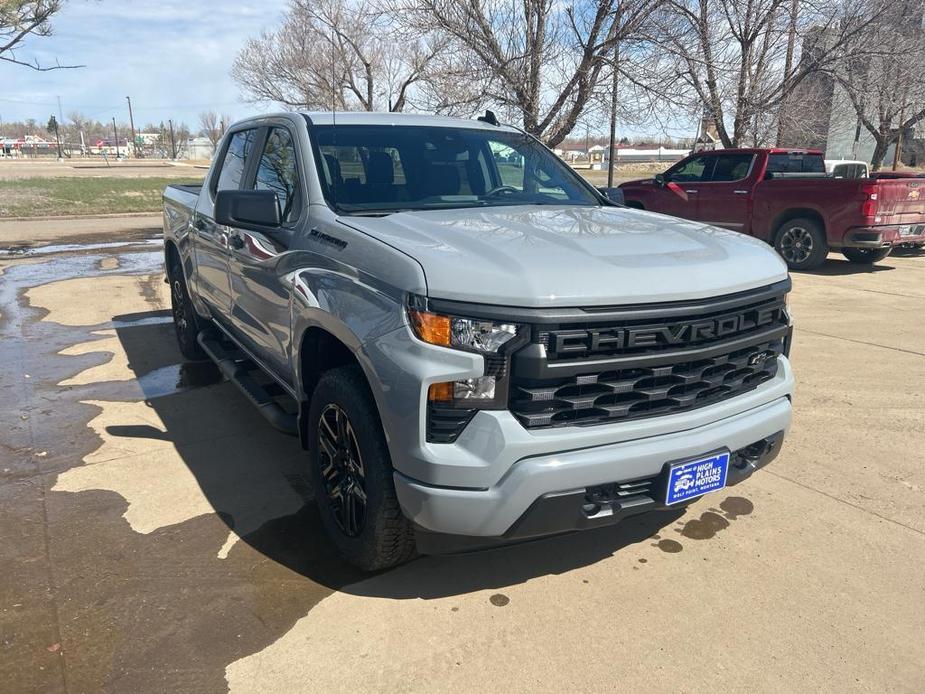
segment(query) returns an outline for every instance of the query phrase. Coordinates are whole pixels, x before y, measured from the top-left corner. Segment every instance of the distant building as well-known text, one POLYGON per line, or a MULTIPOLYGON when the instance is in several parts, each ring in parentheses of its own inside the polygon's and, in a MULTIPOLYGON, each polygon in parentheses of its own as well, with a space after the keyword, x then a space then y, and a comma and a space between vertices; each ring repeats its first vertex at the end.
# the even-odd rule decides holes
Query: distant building
POLYGON ((196 160, 211 160, 214 153, 214 148, 210 140, 205 137, 200 136, 189 138, 179 149, 178 158, 196 160))
MULTIPOLYGON (((803 80, 781 104, 781 146, 789 147, 822 149, 827 159, 861 160, 871 162, 876 144, 873 137, 860 121, 845 89, 828 73, 813 73, 803 80)), ((925 150, 925 128, 910 128, 903 135, 903 160, 914 165, 925 150)), ((821 30, 804 39, 801 61, 818 61, 825 49, 825 43, 831 36, 821 30)), ((895 145, 891 145, 884 158, 884 165, 891 163, 894 157, 895 145)))

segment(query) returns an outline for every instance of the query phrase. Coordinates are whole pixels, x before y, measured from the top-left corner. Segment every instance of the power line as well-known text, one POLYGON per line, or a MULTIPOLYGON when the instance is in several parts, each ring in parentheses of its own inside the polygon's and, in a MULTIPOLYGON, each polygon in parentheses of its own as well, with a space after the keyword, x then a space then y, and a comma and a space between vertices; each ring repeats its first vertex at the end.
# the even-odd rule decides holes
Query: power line
MULTIPOLYGON (((219 103, 213 102, 208 102, 196 104, 183 103, 171 105, 144 106, 140 108, 135 107, 137 111, 160 110, 164 110, 188 108, 212 108, 244 105, 244 102, 237 101, 219 103)), ((0 98, 0 102, 17 104, 29 106, 58 106, 57 101, 47 102, 0 98)), ((71 104, 71 108, 82 109, 121 109, 123 105, 119 104, 112 105, 108 104, 71 104)))

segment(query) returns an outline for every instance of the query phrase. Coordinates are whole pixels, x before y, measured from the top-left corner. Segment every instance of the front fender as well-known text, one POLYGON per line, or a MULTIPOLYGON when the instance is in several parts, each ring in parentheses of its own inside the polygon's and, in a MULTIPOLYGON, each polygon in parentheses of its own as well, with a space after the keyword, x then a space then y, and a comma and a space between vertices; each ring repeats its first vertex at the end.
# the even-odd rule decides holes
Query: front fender
POLYGON ((300 402, 309 397, 304 391, 301 354, 305 334, 311 328, 320 328, 333 336, 346 346, 360 361, 378 403, 379 398, 379 385, 369 378, 372 370, 363 355, 362 344, 404 325, 403 300, 401 294, 369 277, 360 277, 329 269, 314 268, 295 271, 291 276, 291 320, 293 353, 291 357, 295 386, 300 402))

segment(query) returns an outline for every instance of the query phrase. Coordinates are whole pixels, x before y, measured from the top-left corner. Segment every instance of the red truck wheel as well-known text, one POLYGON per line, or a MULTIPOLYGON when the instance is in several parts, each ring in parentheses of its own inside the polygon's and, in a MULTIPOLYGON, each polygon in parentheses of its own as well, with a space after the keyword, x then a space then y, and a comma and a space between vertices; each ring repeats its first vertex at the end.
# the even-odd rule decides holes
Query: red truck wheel
POLYGON ((852 263, 865 264, 870 264, 881 261, 891 254, 892 247, 870 249, 864 248, 844 248, 842 251, 843 255, 852 263))
POLYGON ((796 218, 784 222, 779 228, 775 236, 774 247, 787 263, 790 269, 797 270, 813 270, 820 266, 825 260, 829 250, 825 234, 817 222, 807 218, 796 218))

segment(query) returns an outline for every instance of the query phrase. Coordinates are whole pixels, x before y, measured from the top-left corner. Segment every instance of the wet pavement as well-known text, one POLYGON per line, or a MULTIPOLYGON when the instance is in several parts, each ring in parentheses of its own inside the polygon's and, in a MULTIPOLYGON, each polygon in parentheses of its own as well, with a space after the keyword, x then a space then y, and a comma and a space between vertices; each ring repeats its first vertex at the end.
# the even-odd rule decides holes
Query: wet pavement
POLYGON ((779 460, 741 486, 702 499, 687 511, 647 515, 613 528, 462 557, 424 558, 380 575, 362 576, 338 560, 322 536, 299 443, 274 431, 210 364, 184 364, 175 346, 159 245, 141 239, 124 245, 74 244, 0 256, 0 681, 1 692, 318 692, 362 689, 400 691, 722 690, 921 691, 925 685, 925 502, 925 255, 889 258, 876 271, 862 272, 833 258, 819 274, 796 276, 792 305, 799 321, 793 359, 800 379, 795 426, 779 460))

